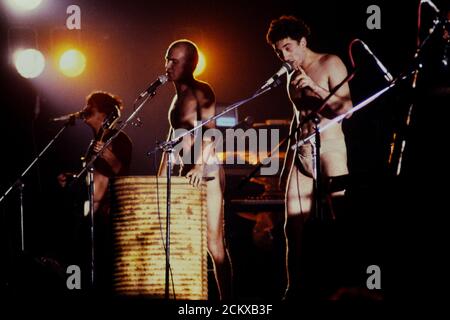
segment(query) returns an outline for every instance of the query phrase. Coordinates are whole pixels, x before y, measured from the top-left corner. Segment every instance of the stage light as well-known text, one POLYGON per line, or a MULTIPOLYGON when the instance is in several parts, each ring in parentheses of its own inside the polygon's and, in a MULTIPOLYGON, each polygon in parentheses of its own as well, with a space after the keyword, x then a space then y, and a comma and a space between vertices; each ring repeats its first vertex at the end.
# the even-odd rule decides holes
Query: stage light
POLYGON ((18 10, 32 10, 36 8, 42 1, 43 0, 7 0, 10 6, 18 10))
POLYGON ((15 53, 13 58, 15 66, 19 74, 25 78, 35 78, 41 74, 45 66, 45 60, 43 54, 39 51, 35 49, 26 49, 24 50, 20 50, 15 53))
POLYGON ((203 73, 206 68, 206 60, 205 55, 200 51, 202 50, 198 49, 198 54, 199 58, 197 66, 195 70, 194 71, 194 76, 197 76, 203 73))
POLYGON ((78 76, 85 70, 86 64, 86 58, 84 54, 80 51, 76 49, 71 49, 64 52, 61 56, 59 60, 59 68, 63 74, 69 77, 74 77, 78 76))

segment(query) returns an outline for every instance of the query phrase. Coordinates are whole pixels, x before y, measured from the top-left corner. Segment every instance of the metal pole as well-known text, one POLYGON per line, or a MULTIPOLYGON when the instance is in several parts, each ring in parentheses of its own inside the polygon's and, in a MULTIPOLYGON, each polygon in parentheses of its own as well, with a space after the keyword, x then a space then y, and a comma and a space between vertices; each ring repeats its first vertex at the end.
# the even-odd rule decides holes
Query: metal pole
POLYGON ((166 187, 167 191, 166 198, 167 196, 166 203, 166 255, 165 276, 165 299, 169 300, 169 282, 170 260, 170 224, 171 202, 171 185, 172 163, 172 156, 173 148, 169 147, 166 151, 167 157, 167 183, 166 187))

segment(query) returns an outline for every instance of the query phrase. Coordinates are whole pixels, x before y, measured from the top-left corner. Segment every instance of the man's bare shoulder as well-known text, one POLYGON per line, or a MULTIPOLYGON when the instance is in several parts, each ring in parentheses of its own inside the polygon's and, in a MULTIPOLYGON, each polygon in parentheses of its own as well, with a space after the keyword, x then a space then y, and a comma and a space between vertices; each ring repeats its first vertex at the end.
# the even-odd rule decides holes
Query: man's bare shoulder
POLYGON ((332 54, 322 54, 322 56, 320 58, 320 64, 328 68, 334 68, 344 66, 344 65, 340 57, 336 55, 332 54))
POLYGON ((194 88, 194 93, 197 98, 197 99, 202 100, 214 101, 215 99, 215 95, 213 90, 211 86, 206 82, 197 80, 196 83, 195 90, 194 88))

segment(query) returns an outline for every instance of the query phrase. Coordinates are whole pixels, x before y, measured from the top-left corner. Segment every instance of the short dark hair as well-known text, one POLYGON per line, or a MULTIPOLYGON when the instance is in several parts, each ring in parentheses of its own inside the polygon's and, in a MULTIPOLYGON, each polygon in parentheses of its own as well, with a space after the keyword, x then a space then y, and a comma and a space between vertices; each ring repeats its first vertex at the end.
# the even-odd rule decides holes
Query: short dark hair
POLYGON ((268 31, 266 37, 267 42, 271 45, 274 45, 278 41, 290 37, 291 39, 300 41, 304 37, 308 39, 310 35, 310 29, 308 25, 302 20, 296 17, 283 15, 280 18, 272 20, 268 31))
POLYGON ((184 39, 180 39, 170 44, 168 51, 169 51, 174 48, 179 47, 183 47, 186 49, 188 62, 189 62, 192 68, 192 72, 194 71, 198 63, 199 58, 198 49, 196 44, 190 40, 184 39))
POLYGON ((107 114, 109 114, 114 111, 116 106, 121 110, 123 109, 123 105, 122 101, 119 97, 103 91, 95 91, 90 94, 87 98, 87 105, 91 106, 95 105, 98 109, 98 111, 107 114))

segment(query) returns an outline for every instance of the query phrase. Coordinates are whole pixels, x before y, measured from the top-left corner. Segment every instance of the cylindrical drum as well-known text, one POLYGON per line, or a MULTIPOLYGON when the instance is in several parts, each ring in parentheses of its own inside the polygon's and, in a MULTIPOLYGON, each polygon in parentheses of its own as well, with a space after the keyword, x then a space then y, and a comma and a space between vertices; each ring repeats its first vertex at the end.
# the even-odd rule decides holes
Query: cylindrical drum
MULTIPOLYGON (((116 294, 123 295, 139 295, 157 298, 165 298, 166 264, 165 244, 166 240, 166 178, 151 176, 131 176, 129 177, 117 177, 111 183, 113 247, 114 258, 113 273, 113 289, 116 294)), ((191 186, 185 177, 172 177, 171 182, 170 239, 170 271, 169 286, 170 298, 193 300, 206 300, 208 295, 207 274, 207 229, 205 188, 198 189, 191 186)))

